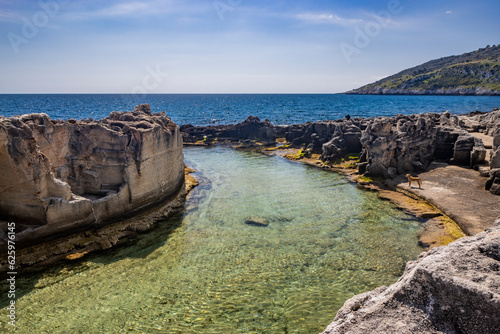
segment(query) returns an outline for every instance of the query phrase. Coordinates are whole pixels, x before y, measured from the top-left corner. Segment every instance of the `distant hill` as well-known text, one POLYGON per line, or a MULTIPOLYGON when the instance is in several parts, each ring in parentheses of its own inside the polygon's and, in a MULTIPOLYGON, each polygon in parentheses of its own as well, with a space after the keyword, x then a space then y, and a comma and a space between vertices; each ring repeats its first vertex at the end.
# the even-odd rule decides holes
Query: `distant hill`
POLYGON ((500 95, 500 45, 488 46, 475 51, 456 56, 451 56, 433 60, 412 68, 404 70, 396 74, 354 90, 345 93, 350 94, 373 94, 377 95, 388 94, 437 95, 500 95))

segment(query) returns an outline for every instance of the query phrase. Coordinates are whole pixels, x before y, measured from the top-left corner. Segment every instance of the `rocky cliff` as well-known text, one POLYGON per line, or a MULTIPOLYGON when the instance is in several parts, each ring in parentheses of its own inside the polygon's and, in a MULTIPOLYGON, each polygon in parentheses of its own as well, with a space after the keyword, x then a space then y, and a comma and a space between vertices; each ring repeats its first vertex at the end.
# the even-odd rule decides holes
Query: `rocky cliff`
POLYGON ((114 112, 108 117, 99 121, 90 120, 70 121, 51 120, 46 114, 33 114, 7 118, 0 116, 0 220, 16 222, 18 243, 30 244, 42 241, 47 238, 95 227, 131 214, 149 206, 164 201, 178 192, 184 184, 184 170, 182 140, 178 126, 162 113, 152 115, 149 105, 139 105, 131 112, 114 112))
POLYGON ((418 259, 407 264, 404 273, 396 283, 388 287, 381 287, 349 299, 338 312, 336 317, 322 334, 347 333, 395 333, 399 334, 412 333, 444 333, 448 334, 463 333, 498 333, 500 325, 500 220, 497 220, 494 227, 473 237, 463 238, 447 246, 435 248, 426 253, 422 253, 418 259))

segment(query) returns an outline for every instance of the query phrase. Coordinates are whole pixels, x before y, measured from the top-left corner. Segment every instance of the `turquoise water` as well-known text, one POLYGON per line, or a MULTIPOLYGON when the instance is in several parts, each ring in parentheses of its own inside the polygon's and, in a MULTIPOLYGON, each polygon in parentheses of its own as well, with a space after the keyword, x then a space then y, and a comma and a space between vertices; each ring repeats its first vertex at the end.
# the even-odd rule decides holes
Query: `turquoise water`
MULTIPOLYGON (((359 190, 340 175, 253 152, 216 148, 185 148, 186 163, 194 168, 201 183, 189 197, 184 214, 161 223, 159 228, 140 237, 136 244, 83 258, 79 263, 52 268, 42 275, 18 278, 18 288, 23 290, 17 301, 17 333, 114 333, 127 332, 150 333, 319 333, 330 323, 345 300, 356 294, 395 282, 401 274, 407 261, 415 259, 422 250, 417 245, 417 233, 422 229, 418 221, 378 199, 374 193, 359 190), (244 224, 249 217, 265 220, 270 225, 263 227, 244 224)), ((1 318, 0 332, 6 328, 5 317, 1 318)))
POLYGON ((250 115, 258 116, 262 119, 269 118, 274 125, 305 123, 309 121, 333 120, 342 118, 346 115, 365 117, 386 116, 393 116, 397 114, 407 114, 436 112, 440 113, 448 110, 452 113, 466 113, 477 110, 488 111, 500 106, 500 96, 388 96, 329 94, 162 94, 140 95, 100 94, 28 94, 24 95, 8 94, 0 94, 0 116, 12 116, 20 114, 43 112, 56 119, 76 119, 89 118, 100 119, 106 117, 112 111, 131 111, 139 103, 149 103, 155 112, 164 111, 179 125, 186 124, 200 125, 237 123, 242 121, 250 115))

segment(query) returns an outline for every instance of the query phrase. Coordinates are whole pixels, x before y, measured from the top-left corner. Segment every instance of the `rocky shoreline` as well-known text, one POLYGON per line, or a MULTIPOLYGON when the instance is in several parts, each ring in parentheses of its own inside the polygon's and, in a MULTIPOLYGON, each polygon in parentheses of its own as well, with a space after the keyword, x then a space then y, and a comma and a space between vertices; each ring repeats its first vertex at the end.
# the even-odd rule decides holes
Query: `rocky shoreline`
POLYGON ((365 88, 361 88, 356 90, 346 92, 345 94, 358 95, 447 95, 470 96, 496 96, 500 95, 500 91, 482 87, 465 87, 443 88, 423 90, 424 89, 396 88, 372 87, 365 88))
MULTIPOLYGON (((71 261, 92 252, 129 242, 135 234, 151 230, 159 220, 176 212, 182 205, 186 192, 196 184, 185 172, 182 150, 183 144, 209 146, 219 143, 229 143, 236 147, 265 149, 268 155, 279 151, 291 159, 346 173, 361 186, 378 191, 380 196, 424 218, 435 219, 434 224, 438 228, 453 231, 442 211, 404 194, 426 198, 416 189, 404 185, 404 174, 420 174, 426 185, 424 190, 438 195, 426 199, 436 206, 447 196, 454 200, 480 193, 489 198, 485 210, 490 212, 476 228, 487 230, 473 237, 459 239, 445 247, 436 247, 421 255, 417 261, 408 263, 404 275, 390 288, 382 287, 353 298, 347 301, 325 333, 365 333, 373 330, 390 333, 436 333, 487 332, 498 327, 498 317, 493 316, 500 313, 500 222, 492 218, 500 204, 500 171, 500 110, 459 116, 446 112, 441 114, 399 115, 393 117, 351 118, 286 126, 276 126, 252 116, 237 125, 198 127, 184 125, 180 128, 163 114, 151 114, 149 105, 140 105, 132 113, 114 113, 102 121, 53 121, 41 113, 9 118, 0 118, 0 151, 3 174, 0 202, 3 224, 14 220, 20 229, 20 242, 30 246, 18 251, 17 263, 22 267, 37 269, 63 259, 71 261), (430 187, 436 163, 483 175, 474 181, 480 187, 470 187, 465 176, 465 192, 439 195, 440 191, 453 189, 454 184, 446 184, 450 169, 437 177, 442 188, 430 187), (470 304, 482 306, 473 309, 470 304)), ((452 241, 446 235, 438 243, 435 236, 421 239, 424 247, 440 246, 452 241)), ((471 235, 477 232, 471 228, 462 228, 471 235)))
POLYGON ((203 145, 208 146, 218 143, 230 143, 241 148, 275 146, 277 141, 282 143, 281 148, 294 148, 299 150, 293 158, 298 160, 319 154, 318 163, 328 167, 352 157, 352 163, 358 174, 366 178, 378 178, 389 181, 410 173, 420 173, 426 171, 434 162, 438 162, 475 169, 488 178, 484 185, 485 189, 496 195, 500 195, 500 109, 487 113, 478 112, 459 116, 446 112, 441 114, 399 115, 392 117, 358 118, 347 117, 343 120, 316 122, 287 126, 274 126, 267 120, 262 121, 257 117, 251 116, 242 123, 231 125, 196 127, 189 125, 180 126, 185 145, 203 145), (484 145, 485 138, 491 141, 484 145))
MULTIPOLYGON (((260 147, 281 142, 288 158, 347 173, 362 186, 379 191, 380 195, 411 211, 431 218, 442 217, 443 221, 431 225, 440 230, 450 220, 443 213, 447 208, 439 210, 425 203, 425 199, 439 208, 444 199, 451 199, 451 213, 461 210, 458 216, 471 224, 460 224, 469 235, 488 228, 475 236, 462 238, 443 247, 436 247, 420 255, 419 259, 408 263, 399 281, 389 287, 380 287, 347 300, 323 334, 347 333, 493 333, 499 328, 500 299, 500 219, 495 221, 500 209, 500 177, 500 109, 493 112, 456 116, 449 113, 372 118, 318 122, 276 128, 267 121, 262 122, 256 118, 250 118, 238 125, 201 128, 184 127, 183 136, 185 141, 193 145, 212 145, 216 142, 229 142, 238 147, 260 147), (406 173, 426 175, 435 169, 435 162, 476 173, 474 186, 468 178, 452 180, 449 168, 437 176, 439 185, 433 196, 427 198, 414 189, 402 185, 406 173), (478 193, 489 198, 485 209, 489 214, 472 220, 468 217, 470 210, 484 210, 471 204, 458 208, 478 193), (396 190, 417 197, 416 203, 409 204, 408 196, 398 196, 396 190), (465 184, 458 187, 462 192, 455 193, 451 190, 459 181, 465 184), (255 129, 253 137, 240 129, 255 129), (492 144, 484 144, 483 139, 491 140, 492 144)), ((436 242, 436 234, 429 238, 435 243, 429 247, 448 244, 452 239, 446 234, 442 243, 436 242)), ((459 230, 455 237, 461 237, 459 230)))
POLYGON ((219 143, 227 143, 240 148, 257 148, 268 154, 279 154, 287 158, 345 174, 360 187, 378 192, 380 198, 391 201, 397 206, 419 217, 426 217, 425 230, 420 236, 420 243, 426 249, 447 244, 463 236, 476 234, 491 226, 500 213, 496 208, 500 202, 500 198, 496 198, 480 188, 488 190, 493 195, 498 195, 500 145, 500 109, 488 113, 480 112, 457 116, 446 112, 442 114, 400 115, 393 117, 359 118, 317 122, 287 126, 274 126, 267 120, 261 121, 256 117, 250 117, 240 124, 202 127, 181 126, 185 145, 198 145, 209 146, 219 143), (448 184, 422 190, 405 186, 407 173, 424 175, 424 181, 432 183, 433 173, 444 180, 450 180, 448 184), (474 192, 477 196, 470 200, 452 203, 454 198, 467 199, 471 182, 474 182, 474 192), (458 192, 455 196, 445 198, 439 194, 458 192), (428 170, 437 170, 427 177, 428 170))

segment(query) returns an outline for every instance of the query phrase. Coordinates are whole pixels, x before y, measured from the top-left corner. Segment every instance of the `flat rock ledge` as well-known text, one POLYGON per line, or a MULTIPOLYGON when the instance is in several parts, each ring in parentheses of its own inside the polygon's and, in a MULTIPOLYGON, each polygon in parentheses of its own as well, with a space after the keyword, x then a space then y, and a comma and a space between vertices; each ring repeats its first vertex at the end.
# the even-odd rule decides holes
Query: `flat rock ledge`
POLYGON ((322 334, 345 333, 444 333, 448 334, 463 333, 498 333, 500 326, 500 219, 498 219, 492 228, 473 237, 465 237, 446 246, 438 247, 420 255, 417 260, 407 263, 405 272, 396 283, 388 287, 380 287, 372 291, 355 296, 347 301, 338 312, 335 319, 322 334))
MULTIPOLYGON (((45 242, 53 238, 100 227, 171 199, 183 189, 185 181, 182 138, 178 126, 163 113, 152 114, 149 104, 142 104, 130 112, 113 112, 103 120, 52 120, 45 114, 32 114, 0 119, 0 227, 12 221, 16 223, 16 245, 23 247, 45 242)), ((0 233, 0 248, 6 248, 6 235, 0 233)))

